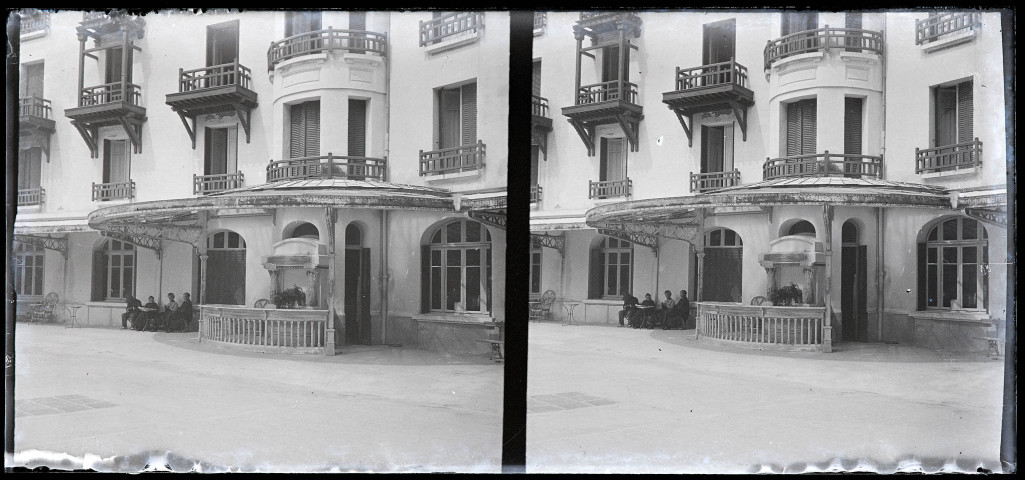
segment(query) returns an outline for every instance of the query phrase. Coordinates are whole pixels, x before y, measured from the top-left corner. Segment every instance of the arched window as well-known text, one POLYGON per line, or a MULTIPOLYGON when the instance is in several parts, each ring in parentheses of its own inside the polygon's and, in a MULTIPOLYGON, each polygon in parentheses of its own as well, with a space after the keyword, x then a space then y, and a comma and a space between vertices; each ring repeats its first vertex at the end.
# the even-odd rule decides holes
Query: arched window
POLYGON ((362 233, 358 225, 354 223, 350 223, 346 228, 345 233, 345 245, 348 247, 362 247, 362 233))
POLYGON ((135 295, 137 255, 135 246, 130 243, 108 238, 94 251, 92 287, 91 300, 96 301, 120 301, 135 295))
POLYGON ((706 232, 704 240, 704 251, 701 300, 705 301, 738 302, 742 301, 743 245, 741 237, 734 231, 726 228, 717 228, 706 232))
POLYGON ((612 237, 604 237, 591 252, 589 298, 618 298, 627 293, 631 293, 632 283, 633 243, 612 237))
POLYGON ((304 222, 294 227, 288 238, 310 238, 319 240, 319 231, 316 226, 310 223, 306 223, 304 222))
POLYGON ((206 304, 245 305, 246 269, 246 244, 243 238, 237 233, 230 231, 223 231, 211 234, 207 238, 207 266, 206 289, 205 294, 199 301, 206 304))
POLYGON ((816 233, 814 225, 804 219, 793 224, 789 229, 787 235, 802 235, 814 237, 816 233))
POLYGON ((16 242, 12 260, 15 290, 19 296, 43 296, 44 257, 44 249, 39 246, 16 242))
POLYGON ((859 233, 857 225, 852 221, 848 220, 842 224, 841 239, 841 243, 853 245, 859 243, 859 233))
POLYGON ((428 245, 424 246, 423 299, 424 311, 490 313, 492 280, 491 235, 480 222, 465 219, 452 221, 443 225, 434 232, 428 245))
POLYGON ((954 217, 941 222, 929 229, 924 243, 919 244, 919 309, 969 309, 982 310, 988 308, 988 235, 984 227, 976 220, 966 217, 954 217))

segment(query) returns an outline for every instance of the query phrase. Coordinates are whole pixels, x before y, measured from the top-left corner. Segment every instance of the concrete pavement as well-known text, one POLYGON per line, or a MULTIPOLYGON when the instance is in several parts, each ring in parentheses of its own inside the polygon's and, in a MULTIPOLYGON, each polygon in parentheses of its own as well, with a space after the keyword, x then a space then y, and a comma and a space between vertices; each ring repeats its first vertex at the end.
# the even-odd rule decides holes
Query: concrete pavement
POLYGON ((750 351, 704 345, 695 341, 693 331, 640 330, 601 326, 563 326, 556 323, 530 323, 529 330, 526 472, 727 473, 830 471, 976 471, 977 467, 1000 471, 999 454, 1003 360, 985 356, 953 356, 908 346, 877 344, 843 344, 833 353, 795 353, 750 351))
POLYGON ((103 471, 172 470, 176 471, 373 472, 500 472, 502 447, 503 365, 483 356, 453 356, 406 348, 379 346, 345 348, 339 356, 240 353, 208 342, 197 343, 197 334, 156 333, 94 328, 63 329, 59 326, 17 324, 15 455, 6 466, 97 469, 103 471))

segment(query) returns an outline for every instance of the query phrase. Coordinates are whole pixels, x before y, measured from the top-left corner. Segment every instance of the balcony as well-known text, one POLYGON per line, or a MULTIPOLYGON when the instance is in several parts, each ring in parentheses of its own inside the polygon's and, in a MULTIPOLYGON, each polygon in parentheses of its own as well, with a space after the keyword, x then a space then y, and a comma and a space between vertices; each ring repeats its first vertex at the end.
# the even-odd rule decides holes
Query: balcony
POLYGON ((577 88, 574 106, 563 108, 563 115, 567 116, 588 149, 588 155, 593 157, 595 148, 594 128, 599 125, 613 123, 621 126, 631 145, 631 151, 637 151, 638 130, 643 108, 637 104, 638 89, 636 84, 629 82, 616 80, 581 86, 577 88))
POLYGON ((17 206, 35 206, 44 204, 45 194, 45 190, 39 186, 38 188, 24 189, 18 189, 17 196, 17 206))
POLYGON ((419 154, 419 176, 427 176, 455 177, 480 171, 485 165, 486 146, 479 140, 475 144, 425 152, 421 150, 419 154))
POLYGON ((533 17, 533 35, 538 36, 542 35, 545 31, 547 23, 547 12, 534 12, 533 17))
POLYGON ((807 53, 825 52, 832 49, 843 49, 848 52, 872 53, 881 56, 883 52, 883 40, 882 33, 860 29, 831 28, 827 26, 824 28, 799 32, 787 35, 773 41, 769 41, 764 50, 764 70, 769 70, 773 63, 781 59, 807 53))
POLYGON ((693 193, 701 193, 712 190, 740 185, 740 174, 739 170, 734 170, 729 172, 691 173, 690 190, 693 193))
POLYGON ((144 34, 145 21, 140 17, 128 15, 124 10, 112 10, 108 13, 103 11, 91 11, 83 12, 83 19, 77 28, 80 37, 89 36, 96 38, 117 32, 129 33, 136 34, 140 40, 144 34))
POLYGON ((135 149, 135 153, 141 153, 141 127, 146 118, 146 109, 140 106, 141 86, 133 84, 118 82, 83 88, 79 91, 78 107, 65 110, 65 114, 72 122, 89 145, 93 158, 97 157, 97 129, 102 126, 119 125, 123 126, 135 149))
POLYGON ((316 156, 276 161, 271 161, 267 168, 266 179, 267 183, 288 180, 323 179, 345 179, 361 181, 370 180, 384 181, 386 170, 386 159, 354 156, 335 156, 330 153, 325 156, 316 156))
POLYGON ((532 94, 531 140, 533 145, 537 145, 547 159, 547 138, 548 134, 552 129, 552 120, 549 113, 549 106, 548 99, 532 94))
POLYGON ((923 45, 926 52, 929 52, 971 41, 982 26, 981 12, 953 12, 933 15, 924 20, 916 20, 916 45, 923 45))
POLYGON ((725 110, 733 111, 742 132, 743 138, 746 142, 747 114, 748 107, 754 104, 754 94, 748 87, 748 70, 733 59, 729 61, 684 69, 676 68, 675 91, 663 93, 663 101, 677 116, 688 138, 688 145, 692 146, 693 141, 692 136, 693 115, 702 113, 725 110))
POLYGON ((639 30, 641 22, 640 17, 633 13, 626 11, 592 11, 590 12, 582 12, 576 26, 580 28, 587 29, 597 34, 613 31, 621 24, 626 27, 624 30, 639 30))
POLYGON ((105 201, 119 199, 130 199, 134 198, 135 188, 135 181, 130 181, 126 182, 106 183, 92 183, 92 201, 105 201))
POLYGON ((257 106, 257 95, 251 88, 251 69, 241 65, 236 58, 233 63, 205 67, 186 71, 179 68, 178 83, 179 91, 175 94, 167 94, 166 103, 179 115, 192 141, 192 148, 196 149, 196 116, 217 113, 229 112, 236 113, 246 135, 247 144, 250 140, 250 132, 251 110, 257 106))
POLYGON ((963 169, 973 169, 982 165, 982 142, 977 137, 973 141, 965 142, 952 145, 933 148, 915 150, 916 166, 916 174, 940 174, 944 172, 967 173, 971 172, 956 172, 963 169))
POLYGON ((870 177, 881 178, 883 157, 879 156, 832 154, 826 151, 822 154, 801 155, 771 159, 767 159, 763 166, 763 180, 770 180, 780 178, 817 177, 825 177, 836 176, 854 178, 870 177))
POLYGON ((307 55, 337 51, 359 54, 372 54, 384 56, 387 48, 386 35, 381 33, 359 30, 337 29, 329 28, 294 35, 273 43, 269 47, 267 55, 268 63, 268 71, 274 70, 277 65, 291 59, 307 55))
POLYGON ((26 9, 19 13, 20 19, 20 40, 26 40, 45 36, 50 27, 50 12, 26 9))
POLYGON ((629 197, 632 193, 632 180, 628 178, 623 180, 605 181, 589 181, 589 199, 601 199, 621 197, 629 197))
POLYGON ((51 101, 34 96, 32 97, 19 98, 19 141, 22 148, 39 146, 49 159, 50 141, 51 136, 55 131, 55 122, 52 118, 52 112, 51 101))
POLYGON ((432 54, 437 53, 478 41, 484 29, 484 12, 459 12, 444 15, 425 22, 419 21, 419 47, 427 47, 427 53, 432 54))
POLYGON ((210 175, 193 175, 194 179, 194 195, 203 195, 241 187, 244 186, 244 176, 242 172, 210 175))
POLYGON ((530 203, 532 204, 539 203, 542 198, 542 187, 539 185, 530 185, 530 203))

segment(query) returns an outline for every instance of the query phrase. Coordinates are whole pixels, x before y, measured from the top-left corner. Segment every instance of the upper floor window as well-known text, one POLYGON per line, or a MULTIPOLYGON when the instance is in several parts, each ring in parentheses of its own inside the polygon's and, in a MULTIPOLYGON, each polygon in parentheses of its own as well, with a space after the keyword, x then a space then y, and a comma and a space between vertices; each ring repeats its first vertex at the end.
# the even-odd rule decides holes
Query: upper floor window
POLYGON ((285 36, 288 37, 304 33, 321 30, 322 28, 322 13, 309 11, 295 11, 291 12, 286 12, 285 23, 285 36))
POLYGON ((541 296, 541 278, 542 272, 541 268, 542 264, 542 248, 537 246, 532 246, 530 250, 530 273, 529 294, 532 298, 541 296))
POLYGON ((476 81, 459 86, 438 89, 439 115, 437 122, 438 149, 444 149, 471 145, 477 142, 477 88, 476 81))
POLYGON ((22 76, 19 83, 19 93, 21 98, 31 98, 33 97, 41 99, 45 98, 43 89, 44 83, 44 62, 40 61, 35 63, 23 64, 21 72, 22 76))
POLYGON ((237 127, 212 128, 208 127, 205 130, 204 161, 204 175, 220 175, 237 172, 237 127))
POLYGON ((973 81, 969 79, 952 85, 933 87, 933 96, 935 108, 934 123, 934 133, 933 147, 948 146, 973 141, 973 81))
POLYGON ((782 14, 781 29, 781 36, 785 36, 791 34, 810 30, 814 30, 818 28, 818 12, 785 12, 782 14))
POLYGON ((701 166, 701 173, 718 173, 732 171, 734 167, 734 124, 711 126, 702 125, 701 166))
POLYGON ((816 154, 817 114, 817 102, 815 98, 787 103, 785 109, 785 129, 784 156, 794 156, 816 154))
POLYGON ((844 124, 844 153, 850 155, 860 155, 862 151, 863 111, 863 107, 864 99, 855 97, 845 97, 844 124))
POLYGON ((104 140, 103 183, 107 184, 118 183, 125 183, 130 181, 130 154, 127 140, 109 140, 104 140))
POLYGON ((974 309, 983 310, 988 308, 988 235, 983 225, 976 220, 966 217, 954 217, 941 222, 930 229, 924 243, 920 243, 918 255, 919 267, 919 310, 930 309, 974 309))
POLYGON ((206 66, 222 65, 232 63, 239 57, 239 20, 231 21, 209 26, 207 28, 207 41, 206 66))
POLYGON ((107 239, 94 251, 92 281, 92 292, 91 301, 123 301, 129 296, 135 296, 136 272, 136 247, 130 243, 112 239, 107 239))
POLYGON ((703 49, 702 53, 703 61, 702 65, 709 65, 729 61, 735 57, 735 41, 736 19, 726 20, 703 25, 703 49))
POLYGON ((19 191, 40 189, 41 183, 41 162, 42 150, 38 147, 24 149, 20 149, 18 157, 18 182, 17 187, 19 191))
POLYGON ((289 132, 288 153, 288 158, 298 158, 320 156, 320 100, 315 100, 302 103, 294 104, 288 107, 289 132))
POLYGON ((14 288, 19 296, 43 296, 44 265, 45 256, 43 247, 16 242, 12 258, 12 268, 14 276, 14 288))
POLYGON ((589 277, 589 298, 595 299, 602 298, 620 298, 623 294, 631 292, 632 280, 632 267, 634 258, 633 243, 613 237, 605 237, 591 251, 591 257, 589 277))

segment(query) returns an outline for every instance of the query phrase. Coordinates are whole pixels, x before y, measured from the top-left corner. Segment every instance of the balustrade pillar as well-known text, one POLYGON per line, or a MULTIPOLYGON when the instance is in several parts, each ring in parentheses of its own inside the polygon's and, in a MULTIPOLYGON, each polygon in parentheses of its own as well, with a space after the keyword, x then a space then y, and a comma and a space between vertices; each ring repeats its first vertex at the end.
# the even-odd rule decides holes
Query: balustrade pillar
POLYGON ((766 295, 771 296, 772 291, 776 288, 776 267, 772 266, 768 267, 765 267, 767 278, 766 295))
POLYGON ((808 286, 806 292, 804 292, 804 303, 811 305, 815 305, 815 292, 816 288, 815 281, 815 274, 813 266, 805 266, 803 270, 806 282, 808 286))

